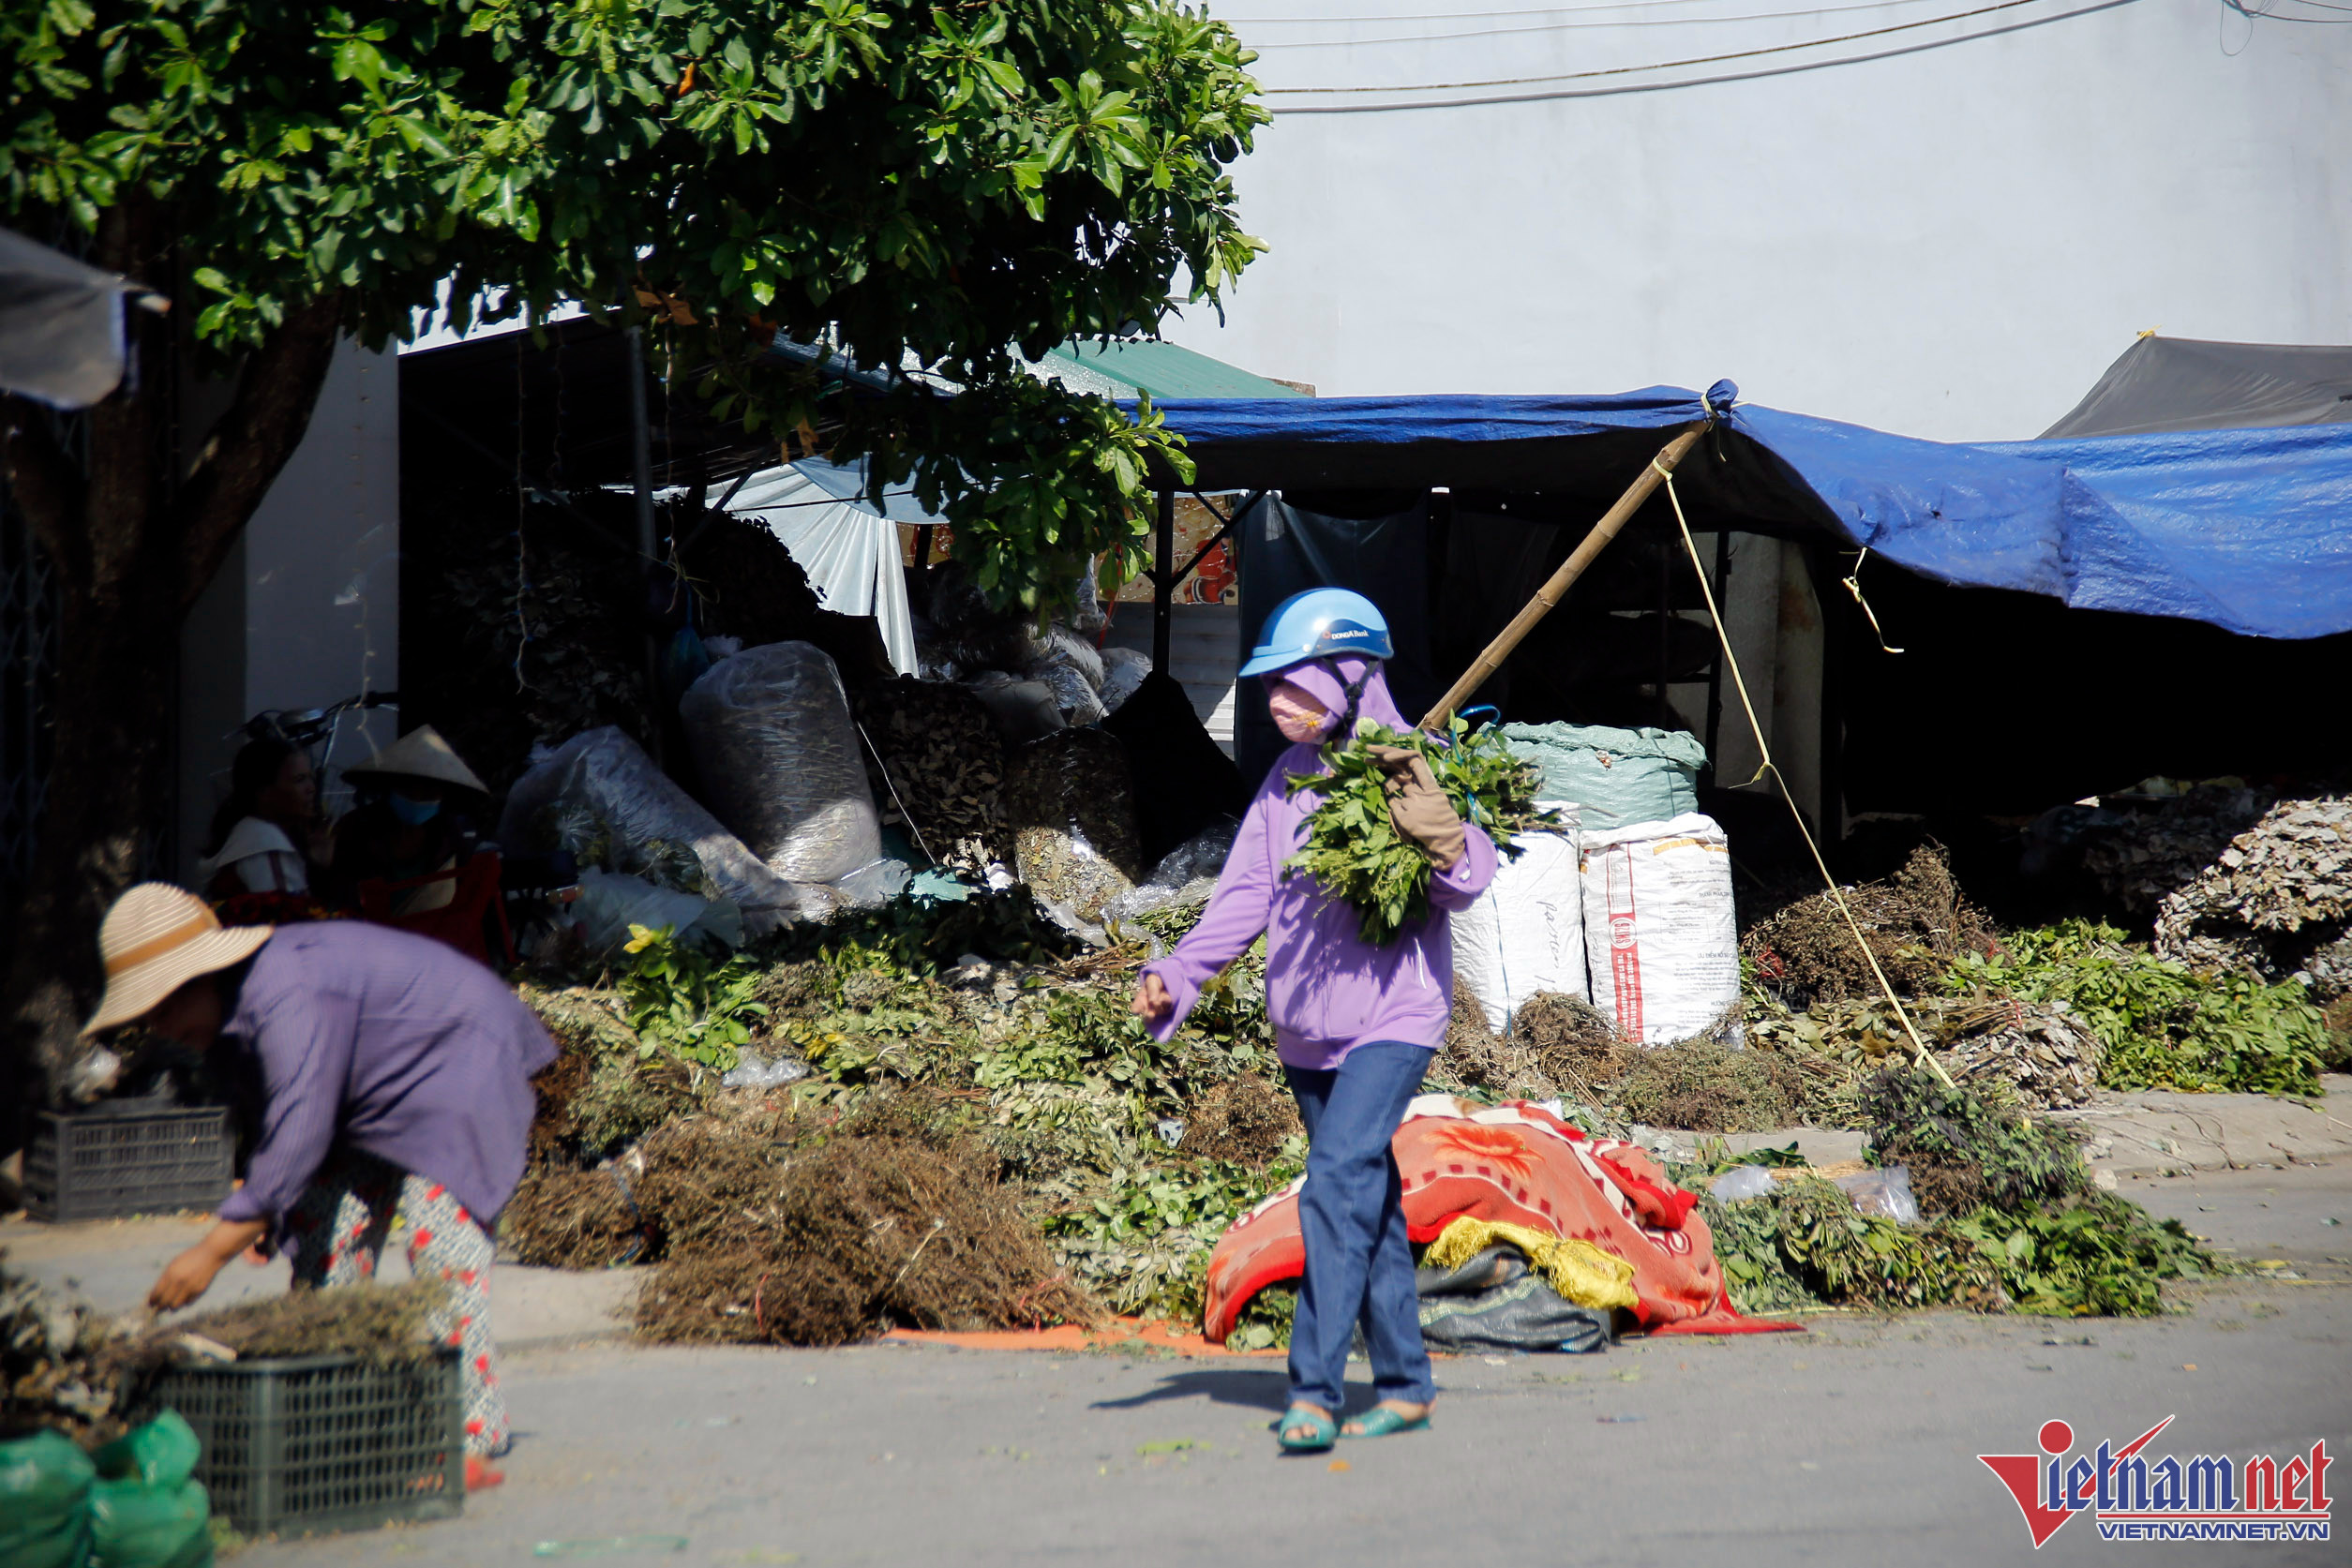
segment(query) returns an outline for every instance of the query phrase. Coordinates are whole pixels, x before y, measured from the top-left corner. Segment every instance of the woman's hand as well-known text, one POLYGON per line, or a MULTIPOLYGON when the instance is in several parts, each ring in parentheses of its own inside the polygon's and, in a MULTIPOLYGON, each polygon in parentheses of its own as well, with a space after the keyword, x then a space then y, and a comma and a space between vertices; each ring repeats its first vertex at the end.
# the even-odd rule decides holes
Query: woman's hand
POLYGON ((149 1294, 148 1305, 157 1311, 174 1310, 202 1297, 226 1262, 255 1244, 268 1232, 262 1221, 221 1221, 198 1244, 175 1257, 160 1275, 149 1294))
POLYGON ((1140 982, 1131 1005, 1131 1012, 1152 1023, 1158 1023, 1170 1015, 1176 1007, 1174 998, 1158 974, 1146 974, 1140 982))
POLYGON ((1465 829, 1448 797, 1437 784, 1426 759, 1409 747, 1372 745, 1367 749, 1387 774, 1386 787, 1392 823, 1400 836, 1416 844, 1438 871, 1448 871, 1461 859, 1466 847, 1465 829))
POLYGON ((178 1255, 166 1267, 151 1290, 148 1301, 149 1307, 161 1311, 174 1310, 194 1301, 207 1292, 222 1264, 201 1242, 178 1255))

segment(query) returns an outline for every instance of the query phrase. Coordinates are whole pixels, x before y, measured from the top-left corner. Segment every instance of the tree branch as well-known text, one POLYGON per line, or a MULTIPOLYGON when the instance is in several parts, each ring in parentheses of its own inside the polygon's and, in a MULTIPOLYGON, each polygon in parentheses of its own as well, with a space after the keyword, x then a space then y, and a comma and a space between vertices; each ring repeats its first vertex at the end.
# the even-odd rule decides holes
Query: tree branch
POLYGON ((226 560, 235 541, 304 437, 339 338, 342 295, 330 291, 295 310, 242 367, 235 400, 209 433, 178 499, 182 608, 191 607, 226 560))
POLYGON ((86 588, 90 565, 86 550, 78 547, 82 531, 73 526, 80 509, 81 478, 75 465, 55 441, 47 411, 22 397, 10 395, 0 400, 0 472, 4 472, 15 505, 25 516, 36 540, 68 587, 79 591, 86 588))

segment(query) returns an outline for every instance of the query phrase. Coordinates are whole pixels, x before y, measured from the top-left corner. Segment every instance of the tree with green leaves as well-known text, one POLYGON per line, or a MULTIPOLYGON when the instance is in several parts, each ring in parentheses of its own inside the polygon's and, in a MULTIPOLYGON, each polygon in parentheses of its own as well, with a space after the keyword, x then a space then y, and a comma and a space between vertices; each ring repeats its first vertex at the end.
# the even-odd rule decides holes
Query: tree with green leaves
POLYGON ((997 602, 1042 609, 1092 556, 1139 564, 1148 465, 1188 466, 1157 422, 1025 374, 1021 362, 1070 338, 1154 330, 1178 297, 1213 306, 1259 247, 1238 226, 1228 170, 1265 121, 1242 49, 1225 26, 1167 0, 368 0, 301 7, 196 0, 0 0, 8 98, 0 134, 4 220, 178 302, 169 318, 134 321, 135 382, 89 412, 77 432, 16 401, 5 408, 7 483, 65 587, 52 787, 7 987, 18 1046, 63 1043, 96 978, 90 933, 106 900, 142 872, 142 846, 163 814, 177 629, 301 438, 337 341, 402 339, 438 301, 454 323, 537 319, 570 300, 625 322, 658 314, 682 388, 756 430, 822 426, 838 456, 870 455, 876 483, 906 480, 955 524, 955 552, 997 602), (852 396, 770 349, 779 331, 882 373, 887 389, 852 396), (226 408, 202 431, 180 427, 170 392, 183 369, 220 379, 226 408))

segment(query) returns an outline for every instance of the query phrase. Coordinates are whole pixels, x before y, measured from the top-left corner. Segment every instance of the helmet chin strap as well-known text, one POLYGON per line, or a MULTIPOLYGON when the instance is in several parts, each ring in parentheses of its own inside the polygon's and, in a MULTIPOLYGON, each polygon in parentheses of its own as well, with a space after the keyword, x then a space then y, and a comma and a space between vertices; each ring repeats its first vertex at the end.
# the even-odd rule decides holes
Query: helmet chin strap
MULTIPOLYGON (((1369 661, 1362 675, 1353 681, 1343 683, 1345 704, 1339 721, 1330 734, 1332 739, 1353 739, 1361 694, 1372 673, 1378 666, 1378 661, 1369 661)), ((1336 676, 1338 672, 1334 665, 1330 671, 1336 676)))

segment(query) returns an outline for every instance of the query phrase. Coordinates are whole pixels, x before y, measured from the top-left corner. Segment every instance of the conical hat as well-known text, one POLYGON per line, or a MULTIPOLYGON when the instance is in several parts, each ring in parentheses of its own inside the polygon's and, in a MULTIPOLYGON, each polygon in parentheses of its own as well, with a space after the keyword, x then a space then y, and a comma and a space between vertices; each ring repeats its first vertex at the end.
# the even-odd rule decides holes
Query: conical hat
POLYGON ((372 775, 411 777, 434 781, 487 795, 487 788, 432 726, 428 724, 415 728, 378 753, 367 762, 344 769, 344 777, 352 779, 372 775))

